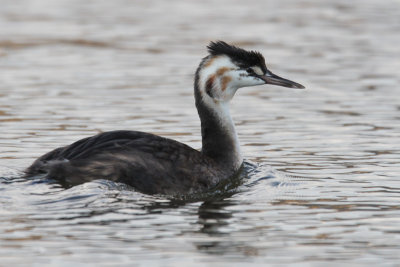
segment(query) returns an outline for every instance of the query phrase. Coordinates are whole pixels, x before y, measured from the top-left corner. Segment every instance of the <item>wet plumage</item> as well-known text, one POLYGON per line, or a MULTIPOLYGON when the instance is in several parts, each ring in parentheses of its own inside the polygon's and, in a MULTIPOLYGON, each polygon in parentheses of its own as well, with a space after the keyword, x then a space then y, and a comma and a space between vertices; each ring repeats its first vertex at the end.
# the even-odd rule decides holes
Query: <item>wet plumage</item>
POLYGON ((41 173, 48 173, 48 176, 66 185, 71 186, 97 179, 106 179, 129 184, 144 193, 151 194, 161 193, 166 194, 188 193, 207 190, 211 184, 216 184, 215 177, 224 174, 212 160, 202 156, 200 152, 186 145, 173 140, 142 132, 132 131, 113 131, 103 133, 80 140, 68 146, 56 149, 42 156, 26 172, 30 174, 41 173))
POLYGON ((257 52, 244 50, 220 41, 209 43, 209 55, 202 60, 196 72, 194 90, 197 110, 201 121, 202 147, 201 152, 186 145, 173 140, 147 133, 134 131, 115 131, 103 133, 80 140, 70 145, 56 149, 38 158, 26 171, 28 176, 45 173, 48 178, 54 179, 67 186, 72 186, 97 179, 106 179, 127 184, 144 193, 151 194, 157 194, 180 195, 206 191, 214 187, 220 182, 234 175, 239 169, 243 161, 234 125, 229 113, 229 103, 238 88, 269 83, 292 88, 305 88, 301 85, 274 75, 266 68, 263 56, 257 52))

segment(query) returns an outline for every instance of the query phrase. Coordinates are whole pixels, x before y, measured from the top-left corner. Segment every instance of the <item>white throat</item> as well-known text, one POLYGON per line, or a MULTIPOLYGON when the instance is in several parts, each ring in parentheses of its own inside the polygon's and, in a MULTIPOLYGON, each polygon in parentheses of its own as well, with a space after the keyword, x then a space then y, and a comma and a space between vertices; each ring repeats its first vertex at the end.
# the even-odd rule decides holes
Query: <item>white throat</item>
POLYGON ((240 146, 234 123, 231 117, 229 109, 229 102, 238 88, 230 81, 233 79, 228 76, 230 71, 236 70, 237 67, 225 56, 212 58, 212 63, 205 61, 198 74, 197 85, 198 95, 197 104, 202 125, 203 135, 203 151, 207 151, 212 148, 206 146, 218 145, 212 142, 219 142, 229 147, 221 148, 226 150, 232 160, 233 167, 237 169, 241 166, 243 159, 240 152, 240 146), (208 134, 208 132, 215 132, 212 134, 208 134))
POLYGON ((233 141, 234 148, 234 152, 236 155, 237 160, 236 164, 238 167, 242 164, 243 160, 240 149, 240 144, 232 117, 231 118, 230 111, 229 102, 217 102, 212 107, 217 117, 220 121, 220 123, 221 127, 225 129, 228 134, 233 141))

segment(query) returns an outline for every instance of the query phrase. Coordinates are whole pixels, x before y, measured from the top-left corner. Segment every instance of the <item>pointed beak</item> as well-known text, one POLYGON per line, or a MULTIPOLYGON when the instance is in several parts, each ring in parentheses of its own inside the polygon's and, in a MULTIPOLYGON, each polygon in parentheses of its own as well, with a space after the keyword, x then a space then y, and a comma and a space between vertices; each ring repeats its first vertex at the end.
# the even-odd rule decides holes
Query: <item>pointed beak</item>
POLYGON ((286 79, 285 79, 274 74, 268 70, 267 71, 266 73, 267 74, 258 76, 261 79, 267 84, 277 85, 280 86, 297 89, 303 89, 306 88, 302 85, 293 81, 286 79))

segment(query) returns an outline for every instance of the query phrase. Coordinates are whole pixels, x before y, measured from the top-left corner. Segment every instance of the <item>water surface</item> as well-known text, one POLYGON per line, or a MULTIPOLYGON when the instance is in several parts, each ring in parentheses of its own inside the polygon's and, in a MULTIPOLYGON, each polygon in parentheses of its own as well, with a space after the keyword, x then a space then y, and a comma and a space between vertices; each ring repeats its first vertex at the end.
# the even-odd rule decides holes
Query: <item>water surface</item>
POLYGON ((400 194, 400 72, 400 1, 293 1, 180 1, 22 1, 0 0, 0 261, 7 266, 72 266, 233 266, 245 263, 259 266, 285 264, 312 266, 330 266, 340 264, 358 266, 373 264, 396 267, 400 259, 400 194), (193 75, 209 41, 220 39, 263 52, 271 71, 304 84, 306 91, 267 86, 240 89, 232 104, 232 111, 246 161, 242 184, 229 194, 187 202, 172 201, 165 198, 143 195, 121 184, 97 181, 66 189, 43 179, 26 180, 15 177, 37 157, 54 148, 103 131, 122 129, 141 130, 176 139, 197 148, 201 147, 200 127, 192 93, 193 75))

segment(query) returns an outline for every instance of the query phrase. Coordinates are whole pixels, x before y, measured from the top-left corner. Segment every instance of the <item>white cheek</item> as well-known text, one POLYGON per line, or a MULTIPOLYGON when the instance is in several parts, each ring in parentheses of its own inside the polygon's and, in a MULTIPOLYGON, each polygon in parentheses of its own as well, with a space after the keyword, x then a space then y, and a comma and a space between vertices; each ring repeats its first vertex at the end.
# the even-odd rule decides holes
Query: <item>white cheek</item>
POLYGON ((244 74, 240 75, 234 79, 233 80, 231 85, 232 87, 236 87, 236 89, 243 87, 246 87, 260 85, 264 84, 266 83, 262 80, 255 77, 251 77, 246 75, 248 74, 244 74))
POLYGON ((262 80, 258 78, 254 77, 249 77, 249 85, 246 86, 253 86, 265 84, 266 83, 262 80))
POLYGON ((216 73, 218 69, 225 67, 231 68, 235 68, 236 66, 232 63, 228 57, 224 56, 218 56, 215 58, 211 60, 213 61, 211 65, 202 69, 200 75, 200 88, 204 88, 207 81, 210 77, 216 73))

